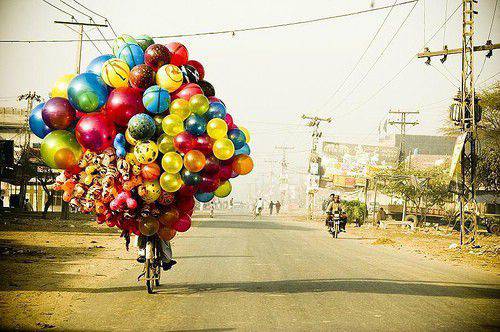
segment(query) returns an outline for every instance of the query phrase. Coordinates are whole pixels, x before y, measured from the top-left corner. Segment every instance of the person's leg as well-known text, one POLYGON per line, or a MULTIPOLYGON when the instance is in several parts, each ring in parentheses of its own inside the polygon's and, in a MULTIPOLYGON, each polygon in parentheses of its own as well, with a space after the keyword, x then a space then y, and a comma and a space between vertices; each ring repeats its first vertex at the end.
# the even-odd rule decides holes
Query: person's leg
POLYGON ((160 254, 162 262, 162 269, 167 270, 177 263, 176 261, 171 258, 173 257, 171 245, 169 241, 166 241, 162 239, 159 239, 160 250, 160 254))
POLYGON ((138 250, 138 256, 137 261, 140 263, 144 263, 145 261, 145 257, 146 255, 145 250, 147 239, 145 236, 136 236, 135 245, 137 246, 138 250))

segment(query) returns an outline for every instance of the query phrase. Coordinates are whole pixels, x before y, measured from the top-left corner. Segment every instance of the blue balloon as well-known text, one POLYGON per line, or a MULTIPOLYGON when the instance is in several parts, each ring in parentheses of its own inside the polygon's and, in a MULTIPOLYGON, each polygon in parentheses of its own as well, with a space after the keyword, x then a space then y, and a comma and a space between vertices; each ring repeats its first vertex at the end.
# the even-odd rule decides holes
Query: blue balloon
POLYGON ((116 155, 121 158, 125 157, 126 153, 126 148, 125 150, 126 142, 125 135, 121 133, 118 133, 115 137, 113 145, 116 151, 116 155))
POLYGON ((202 203, 208 202, 214 198, 214 193, 210 192, 198 192, 193 196, 200 202, 204 202, 202 203))
POLYGON ((250 149, 248 145, 248 144, 245 143, 241 149, 235 150, 234 154, 235 156, 243 154, 246 155, 250 155, 250 149))
POLYGON ((228 131, 227 135, 229 139, 233 142, 235 150, 236 149, 237 150, 243 147, 246 143, 246 137, 243 131, 242 131, 238 129, 233 129, 228 131))
POLYGON ((105 54, 98 57, 92 60, 87 67, 85 71, 91 73, 93 73, 99 76, 101 75, 101 72, 103 64, 108 60, 115 57, 114 56, 114 55, 109 54, 105 54))
POLYGON ((196 136, 199 136, 205 133, 207 124, 206 120, 202 117, 198 115, 194 114, 192 114, 186 119, 184 123, 185 129, 188 132, 196 136))
POLYGON ((33 109, 29 117, 29 124, 30 128, 34 134, 38 137, 42 139, 49 133, 51 132, 51 130, 44 122, 42 118, 42 110, 44 106, 45 103, 41 103, 34 108, 33 109))
POLYGON ((154 114, 158 114, 162 113, 168 109, 170 105, 170 99, 171 101, 170 95, 167 90, 161 88, 157 85, 154 85, 145 90, 143 97, 143 104, 146 109, 150 112, 154 114))
POLYGON ((130 69, 137 65, 144 63, 144 52, 140 46, 136 44, 126 43, 121 46, 116 54, 118 58, 119 58, 127 63, 130 69))
POLYGON ((100 76, 92 73, 82 73, 72 79, 68 87, 68 97, 69 101, 74 108, 80 111, 87 113, 98 111, 106 103, 108 96, 108 88, 100 76))
POLYGON ((226 115, 226 107, 220 102, 211 102, 210 105, 209 110, 204 114, 208 121, 214 118, 217 118, 224 119, 226 115))

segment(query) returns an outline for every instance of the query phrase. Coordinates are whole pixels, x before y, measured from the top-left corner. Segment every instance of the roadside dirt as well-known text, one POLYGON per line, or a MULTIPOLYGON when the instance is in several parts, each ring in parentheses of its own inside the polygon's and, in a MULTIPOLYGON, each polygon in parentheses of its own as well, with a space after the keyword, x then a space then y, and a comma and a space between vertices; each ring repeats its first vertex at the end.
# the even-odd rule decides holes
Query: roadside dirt
POLYGON ((359 228, 353 227, 348 228, 349 235, 365 238, 376 238, 372 241, 372 245, 383 245, 392 246, 398 248, 406 248, 431 258, 453 263, 454 265, 469 266, 473 266, 480 269, 500 274, 500 237, 486 233, 480 233, 477 242, 481 246, 477 248, 465 247, 460 249, 459 233, 455 231, 451 233, 447 230, 437 230, 433 228, 423 228, 412 231, 408 229, 396 228, 382 229, 368 225, 359 228))
POLYGON ((77 220, 64 221, 56 220, 26 220, 21 219, 6 223, 5 218, 0 226, 0 329, 36 330, 56 328, 58 321, 64 317, 72 310, 72 306, 79 301, 86 301, 92 294, 80 288, 82 284, 94 284, 132 267, 135 262, 133 253, 125 250, 123 241, 116 230, 103 226, 98 226, 94 223, 77 220))

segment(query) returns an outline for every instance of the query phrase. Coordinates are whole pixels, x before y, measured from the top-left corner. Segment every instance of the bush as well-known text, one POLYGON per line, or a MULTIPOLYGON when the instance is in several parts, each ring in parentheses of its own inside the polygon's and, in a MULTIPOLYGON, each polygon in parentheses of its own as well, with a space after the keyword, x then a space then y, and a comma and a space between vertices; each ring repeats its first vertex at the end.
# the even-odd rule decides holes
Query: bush
POLYGON ((366 208, 366 204, 359 201, 360 200, 356 200, 354 201, 344 201, 342 202, 343 206, 346 211, 348 218, 348 222, 354 222, 356 218, 357 219, 358 219, 360 223, 363 222, 365 215, 366 208))

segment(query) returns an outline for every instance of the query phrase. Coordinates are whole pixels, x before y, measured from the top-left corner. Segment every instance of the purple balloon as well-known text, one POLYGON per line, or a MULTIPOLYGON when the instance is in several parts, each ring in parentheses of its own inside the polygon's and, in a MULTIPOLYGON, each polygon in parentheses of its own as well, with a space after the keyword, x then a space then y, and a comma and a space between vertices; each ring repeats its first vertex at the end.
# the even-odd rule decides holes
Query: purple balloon
POLYGON ((63 130, 68 128, 73 122, 76 118, 76 112, 67 99, 60 97, 52 98, 46 102, 42 110, 42 117, 43 121, 50 129, 55 130, 63 130))

